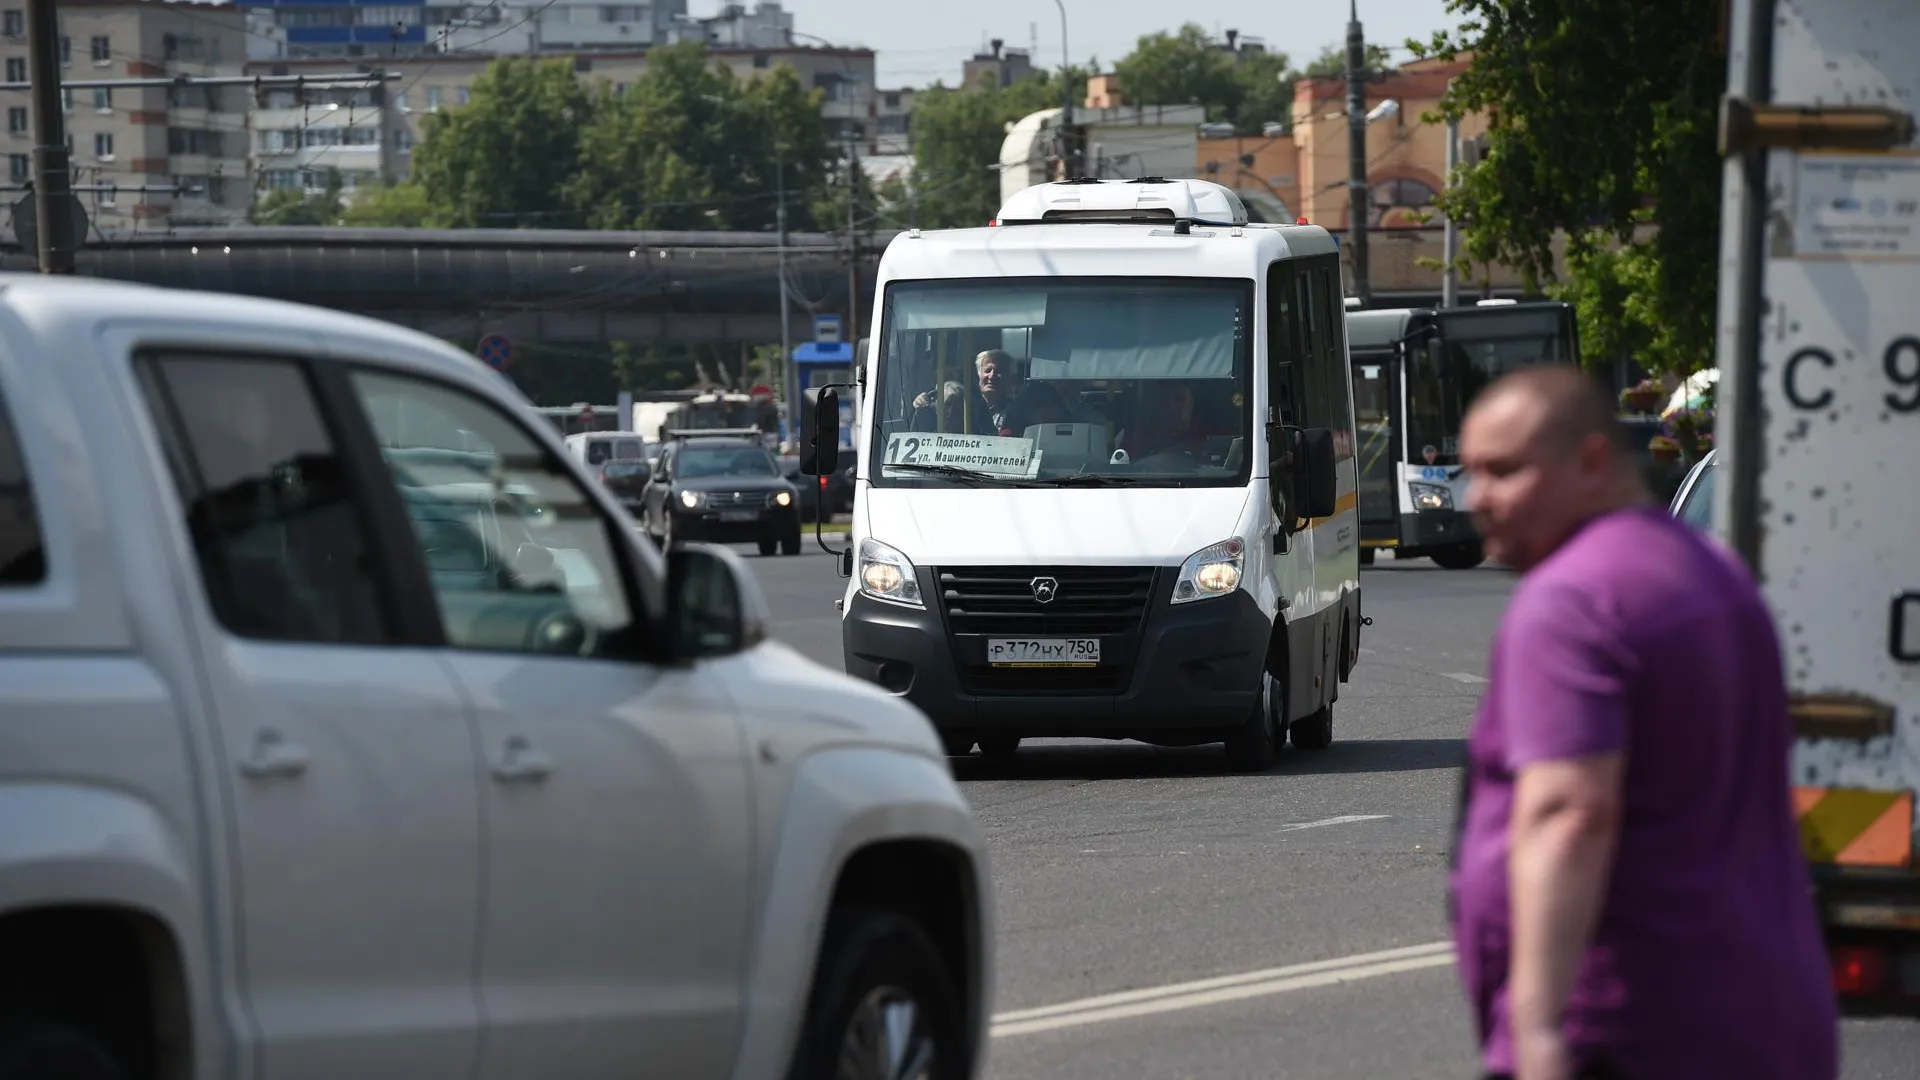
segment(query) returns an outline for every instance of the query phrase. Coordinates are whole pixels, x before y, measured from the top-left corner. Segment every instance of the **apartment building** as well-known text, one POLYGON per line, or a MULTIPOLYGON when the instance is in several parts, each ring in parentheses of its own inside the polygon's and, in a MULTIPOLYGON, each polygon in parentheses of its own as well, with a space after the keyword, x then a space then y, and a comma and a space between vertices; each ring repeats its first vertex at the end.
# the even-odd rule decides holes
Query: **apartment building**
POLYGON ((896 89, 876 91, 873 114, 874 136, 870 153, 881 156, 900 156, 912 153, 910 124, 916 93, 915 88, 904 87, 896 89))
POLYGON ((642 3, 589 0, 484 0, 468 3, 427 0, 235 0, 249 15, 251 61, 298 59, 366 59, 473 53, 512 55, 631 52, 657 45, 692 40, 723 48, 751 49, 789 46, 793 36, 793 17, 777 2, 763 0, 752 8, 736 3, 725 4, 712 16, 691 16, 686 0, 652 0, 642 3))
MULTIPOLYGON (((232 5, 151 0, 62 0, 58 8, 65 125, 74 168, 73 182, 98 236, 178 225, 214 225, 245 221, 252 196, 247 134, 251 94, 245 87, 184 86, 137 88, 72 85, 115 79, 242 74, 246 52, 244 13, 232 5)), ((16 193, 31 177, 32 103, 29 93, 19 89, 6 103, 8 188, 16 193)), ((8 83, 27 83, 29 75, 24 4, 17 0, 0 0, 0 57, 8 83)))
POLYGON ((980 52, 962 63, 961 87, 978 89, 997 89, 1011 86, 1033 75, 1038 71, 1032 62, 1030 49, 1006 48, 1004 39, 995 39, 990 41, 988 50, 980 52))
MULTIPOLYGON (((474 82, 493 64, 495 56, 447 54, 368 59, 352 65, 336 59, 311 58, 249 63, 248 73, 283 76, 335 74, 378 68, 401 76, 386 83, 386 108, 374 88, 282 88, 266 92, 252 119, 254 160, 262 188, 323 191, 336 170, 347 194, 382 179, 395 181, 411 173, 413 151, 424 135, 426 115, 468 104, 474 82)), ((712 59, 746 81, 784 64, 792 66, 804 85, 824 91, 822 110, 837 140, 858 142, 863 157, 884 152, 877 134, 878 95, 869 92, 875 68, 872 49, 784 48, 711 48, 712 59)), ((576 53, 570 58, 579 79, 604 80, 621 90, 638 79, 646 68, 645 53, 576 53)))

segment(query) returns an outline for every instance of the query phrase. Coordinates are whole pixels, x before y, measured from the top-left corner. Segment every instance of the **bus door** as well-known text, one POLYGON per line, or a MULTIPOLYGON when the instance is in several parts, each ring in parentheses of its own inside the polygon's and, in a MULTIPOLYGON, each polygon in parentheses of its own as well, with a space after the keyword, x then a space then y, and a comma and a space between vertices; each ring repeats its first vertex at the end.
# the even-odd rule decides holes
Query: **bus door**
POLYGON ((1401 392, 1402 364, 1396 352, 1369 350, 1352 354, 1358 481, 1358 507, 1363 545, 1379 546, 1393 542, 1398 537, 1398 465, 1401 460, 1402 433, 1395 419, 1401 392))

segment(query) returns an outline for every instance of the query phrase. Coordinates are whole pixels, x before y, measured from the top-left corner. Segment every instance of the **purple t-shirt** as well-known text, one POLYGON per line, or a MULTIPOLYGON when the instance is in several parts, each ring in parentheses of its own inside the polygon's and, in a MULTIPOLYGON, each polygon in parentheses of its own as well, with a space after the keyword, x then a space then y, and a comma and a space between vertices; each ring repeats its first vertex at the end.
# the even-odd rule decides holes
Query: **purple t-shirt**
POLYGON ((1455 944, 1489 1072, 1513 1071, 1507 1001, 1511 935, 1507 853, 1517 769, 1538 762, 1618 750, 1626 753, 1622 825, 1604 907, 1569 1001, 1564 1030, 1580 1059, 1608 1058, 1631 1080, 1715 1076, 1760 1080, 1832 1080, 1838 1069, 1835 999, 1791 806, 1789 760, 1792 737, 1778 644, 1769 613, 1748 571, 1729 550, 1655 508, 1633 508, 1595 518, 1522 579, 1491 646, 1488 688, 1469 739, 1466 796, 1451 883, 1455 944))

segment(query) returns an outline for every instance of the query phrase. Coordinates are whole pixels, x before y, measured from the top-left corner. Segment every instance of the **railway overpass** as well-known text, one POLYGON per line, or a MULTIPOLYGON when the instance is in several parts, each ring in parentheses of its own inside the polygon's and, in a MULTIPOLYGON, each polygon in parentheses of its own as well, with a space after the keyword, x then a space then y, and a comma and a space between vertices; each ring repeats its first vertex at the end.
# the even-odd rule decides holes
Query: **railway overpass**
MULTIPOLYGON (((449 340, 472 341, 496 331, 515 341, 566 343, 625 341, 638 343, 779 342, 778 245, 767 233, 468 229, 452 230, 285 227, 188 228, 91 241, 76 254, 77 273, 169 287, 201 289, 299 301, 404 324, 449 340)), ((814 314, 845 314, 849 287, 847 243, 843 235, 789 233, 786 255, 790 293, 789 332, 795 342, 812 340, 814 314)), ((870 303, 878 255, 893 232, 862 234, 858 301, 870 303)), ((0 270, 31 272, 36 260, 9 237, 0 248, 0 270)))
MULTIPOLYGON (((408 325, 445 339, 472 342, 493 331, 519 342, 770 343, 779 341, 778 247, 770 233, 471 229, 450 230, 289 227, 192 228, 91 241, 78 252, 76 270, 85 275, 300 301, 408 325)), ((849 283, 847 243, 842 234, 792 233, 788 238, 789 334, 795 343, 812 340, 814 314, 846 314, 849 283)), ((1421 258, 1440 254, 1438 229, 1397 229, 1372 234, 1374 306, 1438 305, 1439 277, 1421 258)), ((871 302, 878 256, 896 232, 861 235, 857 298, 864 309, 871 302)), ((1489 282, 1462 290, 1463 298, 1523 295, 1511 272, 1497 269, 1489 282)), ((0 239, 0 270, 32 271, 34 256, 8 236, 0 239)))

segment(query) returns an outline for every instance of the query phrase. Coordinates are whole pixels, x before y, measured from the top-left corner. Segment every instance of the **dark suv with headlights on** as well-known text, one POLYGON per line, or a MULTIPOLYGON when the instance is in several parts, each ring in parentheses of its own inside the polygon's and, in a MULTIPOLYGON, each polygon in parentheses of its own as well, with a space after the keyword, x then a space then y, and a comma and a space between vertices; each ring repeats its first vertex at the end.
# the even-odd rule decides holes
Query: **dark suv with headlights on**
POLYGON ((643 496, 640 517, 645 530, 665 548, 683 540, 723 543, 755 541, 762 555, 772 555, 777 547, 784 555, 797 555, 801 549, 801 524, 796 487, 783 476, 773 455, 764 447, 756 429, 671 431, 643 496))

